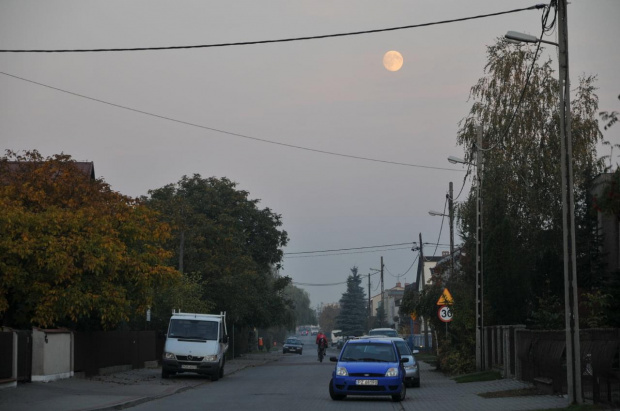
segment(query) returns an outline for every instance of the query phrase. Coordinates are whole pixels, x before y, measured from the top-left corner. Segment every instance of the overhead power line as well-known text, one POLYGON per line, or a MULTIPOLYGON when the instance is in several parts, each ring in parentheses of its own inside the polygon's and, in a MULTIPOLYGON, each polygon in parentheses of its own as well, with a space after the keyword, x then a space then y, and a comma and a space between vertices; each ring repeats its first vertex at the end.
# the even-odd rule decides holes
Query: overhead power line
MULTIPOLYGON (((294 285, 311 286, 329 286, 342 285, 347 283, 347 281, 332 283, 308 283, 292 281, 293 286, 294 285)), ((369 274, 371 277, 379 273, 371 273, 373 274, 369 274)))
POLYGON ((350 248, 332 249, 328 250, 312 251, 294 252, 284 253, 284 255, 292 255, 304 254, 323 253, 332 252, 345 251, 356 250, 367 249, 378 248, 398 246, 405 245, 413 245, 418 243, 412 242, 408 242, 406 243, 401 243, 391 244, 372 246, 356 247, 350 248))
POLYGON ((85 95, 55 87, 42 83, 0 71, 0 74, 54 90, 118 108, 153 117, 185 125, 215 132, 259 142, 323 154, 366 161, 402 166, 420 168, 439 170, 463 172, 463 170, 406 163, 392 161, 352 155, 317 149, 285 143, 275 141, 237 133, 185 121, 157 114, 152 113, 122 105, 91 97, 85 95))
POLYGON ((426 23, 402 26, 378 29, 322 35, 254 41, 235 42, 185 46, 140 47, 130 48, 79 49, 54 49, 50 50, 42 49, 15 49, 17 50, 6 49, 0 50, 0 52, 7 53, 73 53, 96 52, 111 52, 144 51, 169 50, 207 48, 241 46, 288 42, 323 39, 385 32, 416 28, 452 23, 491 17, 535 9, 543 8, 546 6, 539 4, 534 6, 499 12, 467 17, 426 23))
POLYGON ((399 250, 411 250, 411 247, 399 247, 395 248, 388 248, 376 249, 361 251, 353 251, 338 253, 315 254, 307 255, 299 255, 289 256, 285 255, 284 258, 292 259, 299 258, 325 257, 334 256, 353 254, 374 253, 379 252, 399 250))

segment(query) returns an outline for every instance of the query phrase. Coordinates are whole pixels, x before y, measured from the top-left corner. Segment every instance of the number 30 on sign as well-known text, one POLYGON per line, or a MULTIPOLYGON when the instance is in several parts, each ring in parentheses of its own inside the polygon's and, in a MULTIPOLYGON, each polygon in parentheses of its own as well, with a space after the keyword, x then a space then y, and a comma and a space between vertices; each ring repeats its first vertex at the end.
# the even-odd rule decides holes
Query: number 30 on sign
POLYGON ((443 306, 439 308, 438 313, 438 317, 441 321, 446 322, 451 322, 453 318, 453 313, 450 307, 448 306, 443 306))

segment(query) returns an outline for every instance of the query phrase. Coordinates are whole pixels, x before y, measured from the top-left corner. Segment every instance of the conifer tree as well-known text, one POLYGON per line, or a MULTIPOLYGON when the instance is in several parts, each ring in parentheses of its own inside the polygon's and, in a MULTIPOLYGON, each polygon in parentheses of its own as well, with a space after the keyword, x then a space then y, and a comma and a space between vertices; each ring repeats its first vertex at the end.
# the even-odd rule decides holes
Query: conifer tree
POLYGON ((361 279, 356 266, 350 269, 352 273, 347 280, 347 289, 340 299, 340 305, 341 309, 339 314, 336 319, 336 328, 341 329, 343 335, 361 335, 365 333, 367 320, 367 309, 365 293, 361 285, 361 279))

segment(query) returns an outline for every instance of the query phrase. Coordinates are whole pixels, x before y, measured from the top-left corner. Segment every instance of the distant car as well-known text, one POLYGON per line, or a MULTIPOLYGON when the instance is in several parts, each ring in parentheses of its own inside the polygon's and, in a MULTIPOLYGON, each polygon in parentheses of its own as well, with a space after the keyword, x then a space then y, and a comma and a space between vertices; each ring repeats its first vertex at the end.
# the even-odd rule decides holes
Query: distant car
POLYGON ((289 353, 297 353, 301 355, 303 350, 303 344, 299 339, 295 338, 287 338, 283 346, 283 354, 289 353))
POLYGON ((311 335, 318 335, 318 331, 313 331, 312 330, 311 335))
POLYGON ((420 377, 419 366, 414 355, 417 351, 412 352, 404 339, 399 337, 378 337, 378 339, 393 341, 396 346, 401 358, 406 358, 408 361, 403 363, 406 372, 405 381, 408 386, 413 387, 420 387, 420 377))
POLYGON ((388 339, 364 338, 366 339, 351 339, 347 341, 338 357, 331 357, 330 361, 337 363, 329 384, 330 397, 334 400, 342 400, 348 395, 389 395, 395 403, 405 399, 406 395, 405 374, 404 363, 406 359, 401 359, 397 348, 394 342, 388 339))
POLYGON ((400 337, 396 330, 391 328, 374 328, 376 329, 371 329, 368 333, 369 336, 379 336, 396 337, 400 337))

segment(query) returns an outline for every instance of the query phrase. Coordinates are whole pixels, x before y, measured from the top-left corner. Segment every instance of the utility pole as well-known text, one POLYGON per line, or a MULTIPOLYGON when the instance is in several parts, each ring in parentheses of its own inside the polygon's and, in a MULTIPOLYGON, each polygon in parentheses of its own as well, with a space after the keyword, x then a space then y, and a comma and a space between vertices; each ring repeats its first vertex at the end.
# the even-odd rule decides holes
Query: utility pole
MULTIPOLYGON (((418 290, 424 290, 425 286, 424 267, 424 261, 423 246, 422 235, 423 234, 419 233, 419 264, 421 264, 422 270, 422 274, 420 277, 421 284, 417 284, 418 290)), ((427 350, 429 346, 429 328, 428 319, 426 315, 423 316, 424 334, 424 346, 427 350)))
POLYGON ((477 188, 476 193, 477 197, 476 208, 476 219, 477 223, 476 236, 476 367, 478 371, 485 370, 484 357, 484 337, 483 304, 483 287, 482 232, 483 225, 482 212, 482 165, 483 161, 482 140, 482 133, 483 129, 480 124, 477 128, 476 161, 476 170, 477 188))
POLYGON ((367 323, 368 327, 369 330, 371 328, 371 324, 370 322, 372 318, 371 296, 371 290, 370 273, 368 273, 368 319, 367 323))
POLYGON ((381 326, 384 326, 384 317, 385 319, 387 314, 386 311, 384 293, 384 271, 383 256, 381 256, 381 261, 380 259, 381 264, 380 269, 381 293, 382 313, 382 317, 380 321, 381 326))
POLYGON ((451 272, 450 276, 453 276, 455 272, 454 267, 454 215, 453 192, 453 184, 451 181, 449 184, 449 193, 448 197, 449 207, 450 232, 450 254, 451 268, 451 272))
POLYGON ((559 61, 560 97, 561 166, 562 178, 563 245, 564 262, 565 331, 566 335, 567 381, 568 394, 570 403, 583 403, 581 385, 580 338, 577 287, 575 223, 573 169, 572 160, 571 116, 570 105, 570 85, 568 47, 567 0, 557 0, 559 61))

